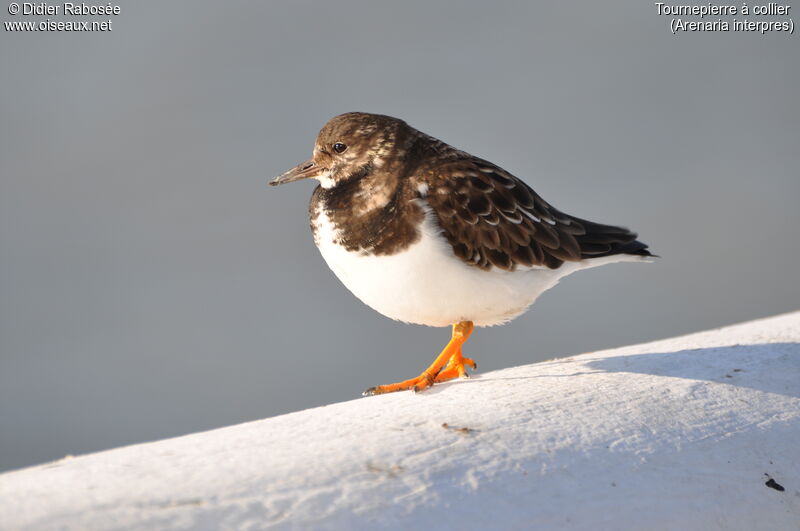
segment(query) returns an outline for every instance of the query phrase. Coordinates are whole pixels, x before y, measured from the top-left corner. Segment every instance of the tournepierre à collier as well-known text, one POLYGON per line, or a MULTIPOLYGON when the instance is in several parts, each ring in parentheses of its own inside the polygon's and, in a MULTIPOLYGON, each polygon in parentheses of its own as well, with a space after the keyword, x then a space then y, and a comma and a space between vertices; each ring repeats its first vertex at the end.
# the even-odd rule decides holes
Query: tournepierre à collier
POLYGON ((452 326, 452 338, 432 364, 416 378, 368 389, 365 396, 408 389, 420 391, 442 381, 467 376, 466 366, 477 367, 474 361, 462 355, 462 347, 476 326, 501 325, 524 313, 539 296, 565 276, 582 269, 623 261, 644 261, 653 256, 634 233, 625 228, 592 222, 563 213, 548 203, 521 180, 496 165, 455 148, 389 116, 355 112, 334 117, 319 131, 311 158, 269 182, 274 185, 310 178, 319 180, 308 209, 314 241, 331 270, 354 295, 381 314, 403 322, 441 327, 452 326))

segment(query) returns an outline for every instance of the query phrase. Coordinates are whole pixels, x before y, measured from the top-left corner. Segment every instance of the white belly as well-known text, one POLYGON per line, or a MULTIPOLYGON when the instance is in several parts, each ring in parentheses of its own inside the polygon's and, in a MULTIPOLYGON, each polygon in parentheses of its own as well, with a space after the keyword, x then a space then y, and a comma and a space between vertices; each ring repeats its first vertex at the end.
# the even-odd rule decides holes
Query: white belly
POLYGON ((628 256, 617 256, 575 263, 566 263, 556 271, 541 267, 519 269, 512 272, 503 271, 496 268, 486 271, 466 264, 455 256, 449 244, 432 222, 428 213, 422 228, 422 237, 415 244, 395 255, 374 256, 350 251, 335 243, 335 230, 324 212, 318 212, 316 221, 318 248, 330 268, 347 288, 364 303, 387 317, 406 322, 431 326, 446 326, 462 321, 473 321, 476 326, 490 326, 504 323, 523 313, 542 293, 556 284, 559 279, 577 270, 616 261, 635 258, 628 256))

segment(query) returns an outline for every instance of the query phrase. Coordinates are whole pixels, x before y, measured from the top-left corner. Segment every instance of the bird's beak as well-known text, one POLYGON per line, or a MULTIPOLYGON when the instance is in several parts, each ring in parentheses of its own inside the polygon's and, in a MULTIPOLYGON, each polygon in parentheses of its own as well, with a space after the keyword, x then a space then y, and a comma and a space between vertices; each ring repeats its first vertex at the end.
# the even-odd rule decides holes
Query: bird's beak
POLYGON ((274 186, 304 179, 317 177, 323 170, 315 163, 313 159, 310 159, 289 170, 268 182, 270 185, 274 186))

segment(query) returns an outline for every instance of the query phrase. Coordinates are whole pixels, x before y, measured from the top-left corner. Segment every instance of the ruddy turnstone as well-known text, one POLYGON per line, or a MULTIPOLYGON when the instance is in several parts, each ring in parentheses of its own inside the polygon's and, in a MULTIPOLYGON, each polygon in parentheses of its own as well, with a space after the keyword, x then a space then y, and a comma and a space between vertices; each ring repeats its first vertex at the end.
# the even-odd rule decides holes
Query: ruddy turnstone
POLYGON ((642 260, 653 256, 631 230, 572 217, 551 206, 521 180, 494 164, 457 149, 409 126, 404 121, 388 116, 354 112, 332 118, 319 132, 311 158, 270 181, 271 186, 313 177, 319 181, 310 201, 309 216, 315 243, 332 271, 356 297, 383 315, 404 322, 440 327, 452 326, 451 340, 431 365, 416 378, 368 389, 364 395, 379 394, 408 389, 419 391, 451 378, 468 376, 464 366, 477 367, 473 360, 462 356, 462 346, 475 327, 504 324, 525 312, 538 296, 574 271, 614 262, 642 260))

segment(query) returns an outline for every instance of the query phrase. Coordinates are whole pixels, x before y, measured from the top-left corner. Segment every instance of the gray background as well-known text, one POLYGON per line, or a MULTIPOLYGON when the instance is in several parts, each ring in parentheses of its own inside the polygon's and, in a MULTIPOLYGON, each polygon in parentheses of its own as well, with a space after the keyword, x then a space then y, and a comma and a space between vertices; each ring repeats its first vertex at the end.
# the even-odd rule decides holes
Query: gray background
POLYGON ((655 265, 625 264, 579 273, 544 295, 531 311, 508 326, 477 331, 466 350, 487 370, 684 333, 797 309, 800 284, 797 280, 799 178, 798 37, 781 34, 671 34, 651 2, 599 2, 536 4, 525 2, 339 2, 125 2, 109 33, 0 33, 0 161, 0 469, 15 468, 63 456, 207 429, 356 397, 365 387, 419 374, 448 339, 448 330, 396 324, 361 304, 335 278, 316 251, 307 227, 306 209, 312 182, 267 189, 266 180, 308 157, 318 128, 331 116, 354 109, 395 115, 454 145, 495 162, 519 176, 562 210, 595 220, 632 226, 663 258, 655 265))

